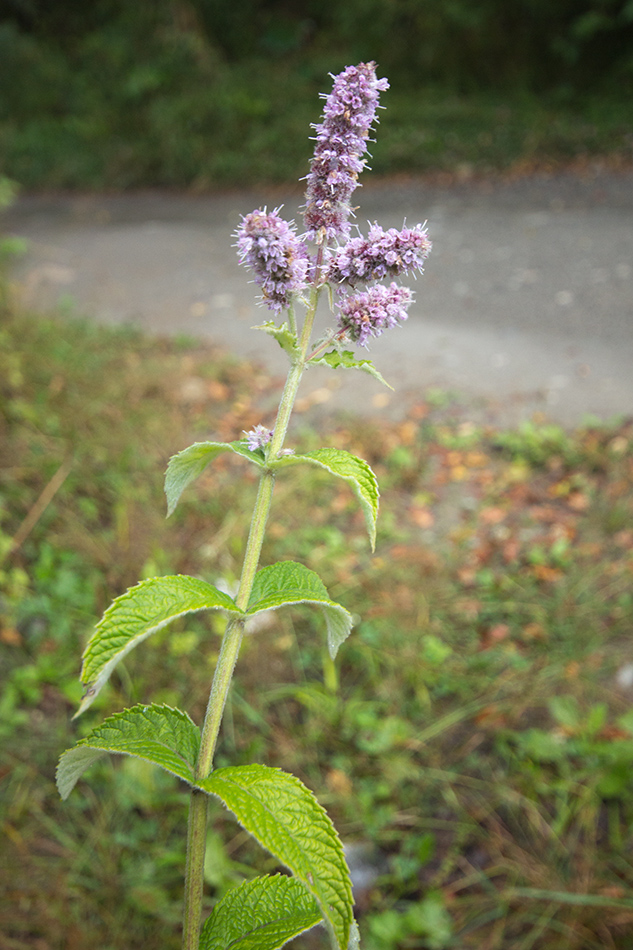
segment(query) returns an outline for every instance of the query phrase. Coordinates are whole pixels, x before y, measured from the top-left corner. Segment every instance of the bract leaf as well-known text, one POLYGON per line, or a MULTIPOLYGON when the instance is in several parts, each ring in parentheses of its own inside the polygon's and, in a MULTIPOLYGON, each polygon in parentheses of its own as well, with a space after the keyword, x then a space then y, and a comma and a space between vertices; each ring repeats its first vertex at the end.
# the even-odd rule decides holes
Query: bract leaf
POLYGON ((277 326, 272 320, 256 326, 253 329, 261 330, 276 339, 279 344, 291 357, 300 355, 300 348, 299 348, 296 334, 291 331, 287 323, 277 326))
POLYGON ((279 874, 256 878, 230 890, 215 906, 211 915, 204 923, 200 939, 200 950, 278 950, 290 940, 322 921, 322 915, 316 902, 299 880, 279 874))
POLYGON ((392 391, 393 387, 388 383, 370 360, 366 359, 357 359, 352 351, 347 350, 339 351, 336 349, 325 354, 318 359, 308 362, 307 366, 320 365, 327 365, 334 369, 356 369, 365 372, 372 376, 392 391))
POLYGON ((379 504, 379 491, 377 479, 367 462, 341 449, 331 448, 322 448, 309 453, 288 455, 270 462, 270 467, 276 469, 305 462, 318 466, 348 482, 355 493, 363 510, 372 548, 374 551, 376 534, 376 522, 379 504))
POLYGON ((192 784, 200 743, 200 732, 187 714, 179 710, 163 705, 138 705, 107 718, 73 748, 62 754, 55 775, 61 798, 66 799, 82 774, 94 761, 106 752, 126 754, 147 760, 192 784))
POLYGON ((341 842, 327 814, 311 792, 293 775, 271 767, 256 764, 224 768, 214 771, 205 779, 195 784, 203 790, 220 798, 241 824, 264 847, 287 867, 301 881, 317 902, 335 947, 347 950, 351 924, 353 903, 350 877, 341 842))
POLYGON ((276 609, 285 605, 304 603, 317 605, 322 611, 326 620, 329 652, 334 659, 340 646, 350 633, 353 623, 351 615, 343 606, 330 600, 327 590, 316 573, 299 563, 292 561, 283 561, 262 569, 255 575, 253 585, 246 612, 246 616, 252 616, 267 610, 276 609))
POLYGON ((116 664, 134 647, 150 635, 176 618, 188 613, 204 609, 221 609, 236 614, 241 613, 230 596, 200 579, 183 575, 150 578, 130 589, 111 604, 96 627, 84 651, 81 681, 87 690, 76 716, 84 712, 91 704, 109 677, 116 664))
POLYGON ((185 488, 200 475, 211 461, 222 452, 231 451, 262 467, 264 463, 263 453, 249 450, 246 442, 235 441, 230 443, 212 442, 205 442, 195 443, 172 457, 169 461, 165 476, 164 490, 166 495, 168 508, 168 516, 173 512, 185 488))

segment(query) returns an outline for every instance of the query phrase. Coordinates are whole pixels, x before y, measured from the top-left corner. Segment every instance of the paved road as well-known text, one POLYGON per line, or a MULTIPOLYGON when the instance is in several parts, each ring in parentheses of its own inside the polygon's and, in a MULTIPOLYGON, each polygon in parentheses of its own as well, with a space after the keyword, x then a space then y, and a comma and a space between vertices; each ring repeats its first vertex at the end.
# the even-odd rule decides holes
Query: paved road
MULTIPOLYGON (((540 410, 563 424, 577 424, 587 412, 604 418, 633 412, 633 173, 593 172, 580 179, 570 174, 439 187, 417 180, 367 183, 358 193, 358 223, 375 220, 387 227, 427 220, 434 246, 424 276, 415 283, 416 301, 407 324, 373 343, 370 356, 398 391, 393 395, 360 373, 333 377, 341 386, 334 396, 331 376, 312 369, 303 384, 303 400, 361 411, 396 413, 406 400, 431 386, 460 391, 474 405, 486 402, 497 422, 513 422, 540 410)), ((25 301, 31 305, 50 307, 60 300, 106 323, 133 322, 152 331, 199 335, 220 342, 239 355, 264 360, 274 372, 285 372, 285 357, 273 341, 249 328, 270 316, 254 304, 256 290, 236 263, 231 234, 241 214, 260 206, 284 204, 286 213, 299 219, 300 186, 294 192, 261 191, 202 196, 150 193, 116 196, 23 196, 5 217, 4 228, 29 240, 29 252, 15 268, 25 301)), ((327 307, 320 322, 327 325, 327 307)))

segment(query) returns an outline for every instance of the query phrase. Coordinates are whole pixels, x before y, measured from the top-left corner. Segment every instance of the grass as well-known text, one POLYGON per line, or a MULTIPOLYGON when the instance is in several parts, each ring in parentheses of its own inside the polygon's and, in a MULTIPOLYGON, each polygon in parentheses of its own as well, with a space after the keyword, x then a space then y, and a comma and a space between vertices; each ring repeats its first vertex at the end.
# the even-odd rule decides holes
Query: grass
MULTIPOLYGON (((352 495, 316 471, 279 478, 264 562, 292 556, 320 572, 332 595, 359 618, 335 668, 329 663, 319 622, 307 609, 281 613, 245 644, 223 729, 218 764, 264 761, 294 771, 316 791, 346 842, 354 845, 375 876, 358 894, 358 912, 367 949, 626 950, 633 920, 631 847, 633 728, 626 678, 633 610, 633 425, 589 425, 573 433, 537 421, 506 433, 476 426, 465 408, 430 393, 395 426, 341 416, 320 433, 300 414, 291 438, 304 449, 330 443, 358 453, 374 465, 382 486, 377 554, 371 555, 352 495)), ((6 899, 0 911, 1 950, 177 948, 186 793, 171 777, 131 760, 102 760, 64 805, 52 782, 57 756, 105 714, 140 700, 181 704, 200 721, 222 631, 217 619, 188 618, 130 654, 85 718, 69 722, 78 697, 79 654, 92 625, 113 597, 145 575, 186 571, 231 584, 237 578, 256 483, 240 459, 220 458, 166 522, 161 483, 167 457, 197 438, 231 439, 266 417, 277 387, 267 374, 204 344, 145 338, 133 332, 16 313, 4 296, 0 328, 0 618, 2 886, 6 899)), ((213 810, 207 876, 208 906, 230 883, 273 865, 219 808, 213 810)))

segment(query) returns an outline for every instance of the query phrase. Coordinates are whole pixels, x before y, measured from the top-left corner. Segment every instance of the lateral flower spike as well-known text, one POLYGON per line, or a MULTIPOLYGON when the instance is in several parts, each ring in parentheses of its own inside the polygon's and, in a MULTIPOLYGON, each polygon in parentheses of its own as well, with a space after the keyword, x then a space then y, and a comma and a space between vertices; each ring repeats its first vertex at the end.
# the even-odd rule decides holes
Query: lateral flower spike
POLYGON ((293 224, 286 221, 278 214, 278 209, 269 214, 264 208, 244 216, 236 232, 239 261, 250 269, 262 290, 264 303, 277 314, 290 306, 292 295, 304 291, 310 268, 310 261, 306 247, 299 238, 293 224))

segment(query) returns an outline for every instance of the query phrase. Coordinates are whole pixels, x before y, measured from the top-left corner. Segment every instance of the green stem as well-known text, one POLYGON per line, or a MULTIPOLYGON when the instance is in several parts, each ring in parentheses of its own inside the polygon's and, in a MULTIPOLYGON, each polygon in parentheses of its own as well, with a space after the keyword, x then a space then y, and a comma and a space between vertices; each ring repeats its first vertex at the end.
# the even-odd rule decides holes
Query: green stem
MULTIPOLYGON (((207 795, 194 788, 191 794, 188 829, 182 950, 198 950, 202 907, 204 862, 206 841, 207 807, 207 795)), ((203 780, 211 771, 220 727, 244 632, 244 620, 231 620, 227 624, 211 688, 201 736, 201 745, 196 771, 197 780, 203 780)), ((249 600, 260 557, 274 486, 274 472, 265 469, 261 477, 251 523, 236 603, 244 611, 249 600)), ((269 457, 275 458, 282 449, 300 381, 302 376, 318 303, 319 289, 315 284, 312 289, 308 308, 299 343, 300 353, 291 366, 280 402, 273 436, 268 448, 269 457)), ((317 270, 317 274, 322 253, 320 249, 317 270)))
POLYGON ((183 950, 198 950, 203 892, 208 803, 208 795, 197 789, 192 789, 190 799, 187 844, 187 859, 185 877, 185 898, 183 916, 183 950))

